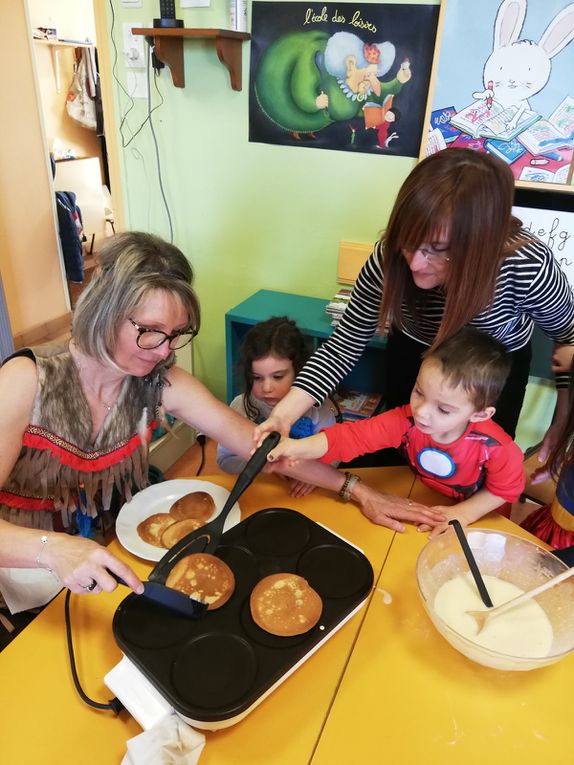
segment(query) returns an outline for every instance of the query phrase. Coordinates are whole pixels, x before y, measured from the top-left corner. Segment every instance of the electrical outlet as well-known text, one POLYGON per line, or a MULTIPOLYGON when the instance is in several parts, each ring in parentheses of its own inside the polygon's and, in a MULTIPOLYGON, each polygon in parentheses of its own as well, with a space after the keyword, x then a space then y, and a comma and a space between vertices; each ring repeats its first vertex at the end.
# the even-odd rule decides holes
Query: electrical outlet
POLYGON ((123 55, 127 67, 132 68, 145 68, 146 64, 144 49, 144 38, 140 35, 132 35, 132 28, 141 27, 141 22, 123 22, 123 55))
POLYGON ((126 78, 126 89, 127 91, 133 99, 143 99, 147 100, 148 96, 147 85, 147 77, 145 71, 138 71, 128 70, 126 78))
POLYGON ((142 6, 142 0, 121 0, 121 6, 127 8, 141 8, 142 6))

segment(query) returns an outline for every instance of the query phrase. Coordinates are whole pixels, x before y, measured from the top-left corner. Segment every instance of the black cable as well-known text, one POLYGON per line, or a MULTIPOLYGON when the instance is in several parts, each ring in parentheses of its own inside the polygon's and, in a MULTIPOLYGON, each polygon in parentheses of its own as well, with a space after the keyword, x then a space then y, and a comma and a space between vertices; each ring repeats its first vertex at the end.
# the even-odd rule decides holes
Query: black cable
MULTIPOLYGON (((109 0, 111 16, 110 36, 114 54, 113 58, 112 75, 119 87, 131 101, 129 108, 123 116, 119 126, 122 147, 127 148, 149 121, 150 129, 155 149, 159 186, 168 221, 170 236, 170 243, 173 243, 173 223, 163 184, 158 143, 153 124, 152 113, 164 103, 164 98, 157 85, 157 77, 159 72, 154 69, 154 86, 162 101, 151 109, 151 92, 149 72, 150 68, 149 61, 146 67, 148 110, 146 118, 126 143, 123 133, 123 126, 129 113, 135 107, 135 101, 116 75, 116 70, 118 58, 118 52, 114 37, 115 21, 115 14, 113 6, 113 0, 109 0)), ((152 45, 149 50, 153 52, 152 45)))
POLYGON ((87 696, 81 687, 77 672, 73 646, 72 637, 69 602, 70 602, 71 591, 69 589, 66 593, 64 605, 65 613, 65 621, 67 644, 70 661, 71 672, 75 687, 82 700, 91 707, 101 710, 108 710, 112 711, 117 715, 125 708, 117 697, 109 700, 107 704, 94 701, 87 696))
MULTIPOLYGON (((112 0, 110 0, 111 15, 112 19, 110 29, 110 37, 113 49, 113 54, 112 75, 118 86, 130 100, 130 104, 127 110, 121 119, 118 129, 121 139, 122 148, 127 148, 145 126, 150 118, 150 113, 159 108, 164 102, 163 96, 156 85, 156 89, 162 101, 149 111, 149 88, 148 91, 148 114, 135 132, 131 131, 133 135, 126 141, 123 131, 123 128, 129 114, 135 106, 135 100, 125 87, 116 74, 116 70, 118 58, 118 52, 114 37, 115 17, 112 0)), ((149 68, 148 70, 148 80, 149 78, 149 68)))
POLYGON ((172 220, 163 185, 159 149, 152 118, 153 109, 149 108, 151 104, 151 93, 149 73, 149 67, 148 65, 147 72, 148 113, 148 118, 151 132, 155 148, 157 169, 158 171, 158 179, 160 190, 162 197, 168 220, 170 235, 170 243, 173 244, 173 229, 172 220))
POLYGON ((201 448, 201 457, 200 464, 196 472, 196 476, 200 474, 204 466, 205 462, 205 449, 206 437, 203 433, 198 433, 196 437, 197 442, 201 448))

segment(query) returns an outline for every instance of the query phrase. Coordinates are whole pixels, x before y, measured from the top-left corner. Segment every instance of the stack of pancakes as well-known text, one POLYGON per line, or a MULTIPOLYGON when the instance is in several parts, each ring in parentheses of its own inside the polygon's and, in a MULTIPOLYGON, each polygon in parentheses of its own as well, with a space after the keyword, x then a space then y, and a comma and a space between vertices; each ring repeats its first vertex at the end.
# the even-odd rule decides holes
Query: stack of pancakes
POLYGON ((210 494, 202 491, 196 491, 182 497, 173 504, 168 513, 156 513, 148 517, 137 526, 137 533, 144 542, 155 546, 169 549, 181 539, 188 534, 204 525, 214 513, 215 504, 210 494))

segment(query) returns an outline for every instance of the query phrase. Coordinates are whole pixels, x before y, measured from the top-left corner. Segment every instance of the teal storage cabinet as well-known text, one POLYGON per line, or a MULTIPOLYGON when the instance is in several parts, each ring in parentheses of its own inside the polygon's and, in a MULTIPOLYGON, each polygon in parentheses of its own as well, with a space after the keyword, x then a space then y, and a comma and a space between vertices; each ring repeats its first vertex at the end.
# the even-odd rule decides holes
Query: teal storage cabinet
MULTIPOLYGON (((260 290, 226 313, 226 357, 227 397, 228 403, 243 390, 243 383, 237 369, 237 361, 244 336, 252 326, 273 316, 281 316, 285 315, 294 320, 306 339, 312 352, 332 333, 331 319, 325 311, 328 300, 269 290, 260 290)), ((385 343, 378 337, 373 339, 352 371, 342 382, 346 387, 362 391, 382 391, 384 369, 383 358, 385 343)))

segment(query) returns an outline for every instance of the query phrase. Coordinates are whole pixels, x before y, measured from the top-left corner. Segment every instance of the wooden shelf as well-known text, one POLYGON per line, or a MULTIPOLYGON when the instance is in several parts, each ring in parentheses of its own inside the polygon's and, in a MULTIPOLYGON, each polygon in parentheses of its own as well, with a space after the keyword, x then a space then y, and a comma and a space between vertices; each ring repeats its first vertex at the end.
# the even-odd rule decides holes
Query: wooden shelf
POLYGON ((174 86, 179 87, 185 87, 183 52, 183 39, 209 39, 214 40, 219 61, 229 70, 232 89, 240 92, 242 88, 242 41, 251 39, 248 33, 229 30, 202 28, 187 28, 183 27, 169 28, 132 28, 133 35, 143 35, 153 39, 155 56, 170 69, 174 86))

